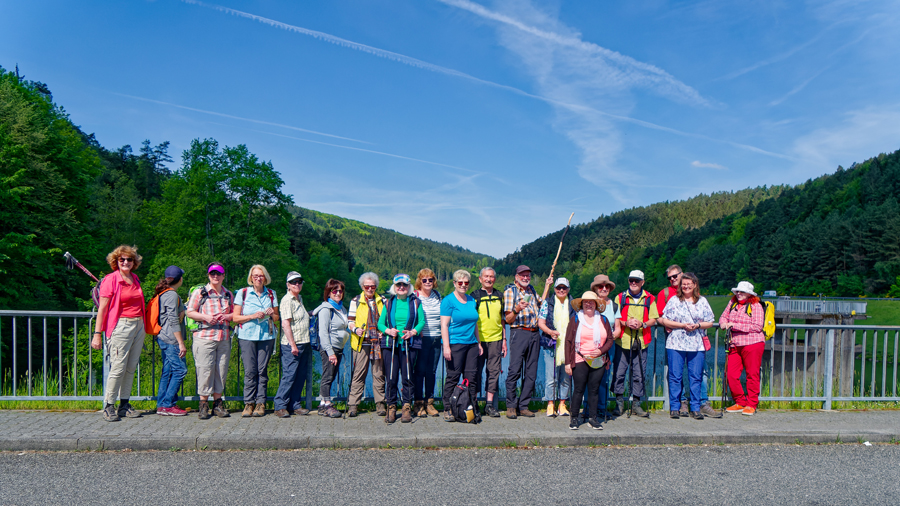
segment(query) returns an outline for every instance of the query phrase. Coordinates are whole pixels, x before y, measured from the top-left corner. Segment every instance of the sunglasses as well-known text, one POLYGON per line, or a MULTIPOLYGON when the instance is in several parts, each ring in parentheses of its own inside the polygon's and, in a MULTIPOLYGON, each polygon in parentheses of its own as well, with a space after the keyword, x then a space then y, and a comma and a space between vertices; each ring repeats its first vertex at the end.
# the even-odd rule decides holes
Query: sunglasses
POLYGON ((216 271, 212 271, 208 273, 208 276, 212 276, 210 277, 217 276, 224 276, 224 273, 216 271))
POLYGON ((643 280, 637 279, 630 279, 627 281, 631 284, 636 284, 641 282, 643 280))
POLYGON ((563 286, 558 286, 554 288, 557 290, 567 290, 570 288, 563 286))
POLYGON ((600 290, 611 291, 611 289, 612 289, 610 285, 599 285, 598 288, 600 290))
POLYGON ((435 278, 431 277, 433 278, 422 278, 421 281, 423 283, 434 283, 435 279, 435 278))
POLYGON ((121 263, 134 262, 134 258, 123 257, 119 257, 121 258, 118 258, 118 263, 121 263))
POLYGON ((409 285, 406 283, 395 283, 395 286, 398 288, 408 288, 409 285))
POLYGON ((332 294, 338 294, 343 293, 343 290, 341 289, 336 289, 329 292, 332 294))
POLYGON ((289 284, 294 285, 299 285, 303 283, 304 281, 301 279, 296 279, 288 282, 289 284))
POLYGON ((375 290, 377 287, 374 285, 364 285, 363 288, 365 290, 375 290))
POLYGON ((469 286, 470 282, 468 281, 458 281, 457 280, 456 285, 461 286, 469 286))
POLYGON ((677 274, 668 276, 669 281, 670 280, 673 280, 677 278, 678 278, 679 275, 680 277, 680 273, 677 274))

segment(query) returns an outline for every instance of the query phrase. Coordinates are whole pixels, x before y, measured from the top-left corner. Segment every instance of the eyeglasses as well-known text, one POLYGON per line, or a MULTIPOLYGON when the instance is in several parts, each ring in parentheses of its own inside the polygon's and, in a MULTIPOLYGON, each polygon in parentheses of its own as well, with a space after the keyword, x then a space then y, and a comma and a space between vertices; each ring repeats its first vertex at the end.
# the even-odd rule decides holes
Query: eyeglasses
POLYGON ((289 284, 294 285, 299 285, 303 283, 304 281, 301 279, 296 279, 288 282, 289 284))
POLYGON ((364 285, 363 288, 365 290, 375 290, 377 287, 374 285, 364 285))
POLYGON ((330 292, 332 294, 339 294, 343 293, 343 290, 341 289, 335 289, 330 292))
POLYGON ((636 279, 630 279, 628 280, 629 284, 637 284, 644 280, 636 279))
POLYGON ((672 275, 668 276, 668 278, 669 280, 673 280, 677 278, 682 274, 680 273, 679 273, 672 275))
POLYGON ((456 285, 461 286, 469 286, 470 282, 468 281, 458 281, 457 280, 456 285))
POLYGON ((398 288, 408 288, 409 285, 406 283, 395 283, 395 286, 398 288))
POLYGON ((118 263, 121 263, 134 262, 134 258, 125 257, 121 257, 119 258, 118 259, 118 263))
POLYGON ((423 283, 433 283, 435 282, 435 278, 431 277, 433 278, 422 278, 421 281, 423 283))
POLYGON ((265 279, 265 275, 252 275, 252 278, 255 279, 265 279))

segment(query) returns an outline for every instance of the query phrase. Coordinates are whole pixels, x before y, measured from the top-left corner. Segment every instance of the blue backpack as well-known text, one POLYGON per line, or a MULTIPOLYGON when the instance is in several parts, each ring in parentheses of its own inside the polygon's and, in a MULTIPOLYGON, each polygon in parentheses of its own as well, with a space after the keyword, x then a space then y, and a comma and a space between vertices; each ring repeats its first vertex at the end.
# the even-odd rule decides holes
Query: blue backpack
MULTIPOLYGON (((314 314, 310 315, 309 333, 311 349, 315 351, 320 351, 320 337, 318 333, 318 318, 320 311, 314 309, 314 314)), ((334 311, 330 310, 331 317, 329 320, 329 326, 330 324, 330 320, 334 315, 334 311)))

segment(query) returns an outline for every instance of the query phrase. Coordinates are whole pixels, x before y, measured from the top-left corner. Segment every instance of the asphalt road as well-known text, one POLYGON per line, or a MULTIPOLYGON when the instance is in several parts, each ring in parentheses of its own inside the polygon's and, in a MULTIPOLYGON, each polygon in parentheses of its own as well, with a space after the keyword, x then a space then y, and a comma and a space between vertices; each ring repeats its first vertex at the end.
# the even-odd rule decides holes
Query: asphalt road
POLYGON ((874 445, 845 444, 809 446, 779 445, 525 449, 216 451, 0 453, 0 504, 265 504, 569 504, 812 504, 896 504, 900 495, 900 445, 882 444, 874 445))

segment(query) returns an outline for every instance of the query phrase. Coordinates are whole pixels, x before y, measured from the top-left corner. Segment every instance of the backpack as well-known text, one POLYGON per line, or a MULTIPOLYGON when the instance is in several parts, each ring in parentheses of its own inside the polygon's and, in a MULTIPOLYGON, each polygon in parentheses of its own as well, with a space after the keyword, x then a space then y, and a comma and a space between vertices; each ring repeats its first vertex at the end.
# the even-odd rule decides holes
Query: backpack
MULTIPOLYGON (((617 313, 620 311, 624 319, 628 319, 628 306, 632 306, 636 305, 644 308, 643 322, 649 321, 649 309, 655 302, 655 297, 645 290, 642 290, 642 296, 644 296, 645 304, 635 304, 628 302, 632 298, 627 296, 628 290, 624 290, 616 298, 619 304, 613 303, 617 313)), ((652 335, 650 327, 642 330, 643 341, 645 345, 649 345, 652 339, 652 335)), ((633 341, 631 346, 634 346, 633 341)))
POLYGON ((144 323, 146 333, 155 336, 159 334, 162 330, 160 322, 161 304, 161 295, 173 289, 169 288, 155 296, 148 302, 146 306, 144 323))
POLYGON ((451 412, 457 422, 472 423, 475 418, 475 413, 468 391, 469 384, 467 379, 463 379, 463 381, 455 387, 449 403, 451 412))
MULTIPOLYGON (((312 350, 316 351, 320 351, 320 339, 318 325, 318 319, 320 311, 317 307, 310 315, 309 326, 309 331, 310 345, 312 350)), ((330 311, 331 316, 329 319, 329 324, 330 326, 330 321, 334 316, 334 310, 330 311)))
MULTIPOLYGON (((763 332, 766 341, 772 338, 776 329, 775 316, 775 305, 769 301, 760 300, 758 301, 764 310, 764 315, 763 332)), ((746 306, 746 313, 748 316, 752 316, 751 304, 747 303, 746 306)), ((730 307, 730 311, 734 310, 737 304, 733 303, 730 307)))
MULTIPOLYGON (((205 287, 205 283, 190 287, 188 295, 188 301, 196 290, 200 290, 201 296, 198 306, 198 312, 209 297, 208 293, 205 287)), ((185 317, 185 326, 189 332, 194 332, 200 330, 200 322, 194 320, 188 317, 185 317)))

